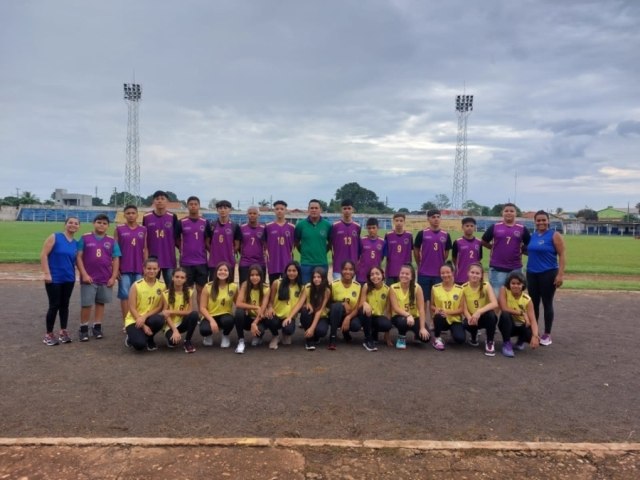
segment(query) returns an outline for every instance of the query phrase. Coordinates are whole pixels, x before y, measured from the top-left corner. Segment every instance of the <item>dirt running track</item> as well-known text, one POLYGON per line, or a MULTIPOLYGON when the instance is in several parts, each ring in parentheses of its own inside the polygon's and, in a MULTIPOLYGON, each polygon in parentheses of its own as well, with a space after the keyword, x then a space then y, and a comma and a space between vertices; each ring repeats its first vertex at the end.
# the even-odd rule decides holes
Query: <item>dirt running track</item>
MULTIPOLYGON (((0 409, 0 437, 12 437, 227 437, 455 440, 475 441, 640 442, 640 414, 637 343, 639 294, 631 293, 559 292, 553 346, 516 353, 515 359, 485 357, 480 348, 450 346, 442 353, 429 347, 410 344, 406 352, 383 347, 376 353, 365 352, 356 336, 353 345, 339 343, 337 352, 327 351, 323 346, 314 352, 305 352, 299 330, 292 345, 271 352, 267 347, 249 348, 243 356, 217 347, 203 348, 196 332, 197 353, 188 356, 180 349, 169 350, 159 340, 160 350, 138 354, 124 347, 117 304, 108 305, 104 339, 79 344, 76 333, 79 317, 79 287, 74 290, 70 325, 74 331, 74 343, 47 348, 41 343, 47 299, 40 281, 0 281, 0 305, 4 347, 0 351, 0 409)), ((6 473, 7 460, 34 447, 0 447, 0 473, 6 473)), ((631 469, 638 469, 638 457, 626 457, 631 469)), ((597 467, 592 471, 581 478, 600 478, 597 467)), ((313 455, 325 455, 325 450, 316 450, 313 455)))

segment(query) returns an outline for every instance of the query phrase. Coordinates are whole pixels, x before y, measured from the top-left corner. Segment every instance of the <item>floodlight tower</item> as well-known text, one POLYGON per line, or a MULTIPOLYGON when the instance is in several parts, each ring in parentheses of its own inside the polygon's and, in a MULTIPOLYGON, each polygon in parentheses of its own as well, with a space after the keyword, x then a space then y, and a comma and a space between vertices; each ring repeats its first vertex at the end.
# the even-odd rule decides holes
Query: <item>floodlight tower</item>
POLYGON ((473 110, 473 95, 456 95, 456 110, 458 117, 458 125, 456 154, 453 181, 452 208, 457 210, 462 208, 462 206, 467 199, 467 118, 473 110))
POLYGON ((140 173, 139 150, 138 108, 141 97, 141 85, 133 83, 129 84, 124 83, 124 99, 128 107, 127 143, 126 150, 125 181, 124 189, 126 197, 123 205, 132 204, 138 205, 140 196, 140 173))

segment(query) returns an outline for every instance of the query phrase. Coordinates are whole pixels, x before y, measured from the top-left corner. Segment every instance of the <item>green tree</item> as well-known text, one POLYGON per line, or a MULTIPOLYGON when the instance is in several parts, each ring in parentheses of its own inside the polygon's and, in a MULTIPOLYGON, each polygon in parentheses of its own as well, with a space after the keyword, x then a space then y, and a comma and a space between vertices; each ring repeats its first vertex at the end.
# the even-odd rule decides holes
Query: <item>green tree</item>
MULTIPOLYGON (((166 191, 167 195, 167 200, 170 202, 180 202, 180 201, 175 193, 170 191, 166 191)), ((151 206, 153 203, 153 194, 152 194, 148 196, 147 196, 142 203, 146 206, 151 206)))
POLYGON ((431 201, 430 201, 423 203, 421 207, 421 211, 425 212, 432 209, 436 209, 438 208, 435 202, 431 201))
POLYGON ((436 204, 438 209, 446 209, 450 208, 451 204, 449 197, 445 194, 440 193, 442 194, 439 194, 435 195, 434 199, 434 203, 436 204))
POLYGON ((580 210, 576 213, 576 217, 579 218, 590 221, 596 221, 598 220, 598 216, 597 212, 587 207, 584 207, 586 208, 580 210))
POLYGON ((388 213, 393 211, 384 204, 385 203, 380 201, 376 193, 359 185, 357 182, 350 182, 337 189, 335 196, 329 204, 330 211, 334 211, 339 212, 341 202, 347 199, 352 200, 355 211, 362 213, 388 213))
POLYGON ((410 211, 408 208, 404 207, 401 208, 396 211, 399 213, 403 213, 407 214, 411 212, 410 211))
POLYGON ((267 200, 266 199, 262 199, 262 200, 258 202, 258 206, 263 207, 270 207, 271 203, 267 200))
MULTIPOLYGON (((502 216, 502 212, 504 208, 505 204, 496 204, 491 208, 490 213, 491 216, 502 216)), ((522 211, 516 206, 516 216, 520 217, 522 215, 522 211)))
POLYGON ((102 198, 96 197, 92 197, 92 206, 105 206, 102 198))
POLYGON ((483 211, 484 210, 482 209, 489 208, 479 204, 472 200, 468 200, 463 203, 462 208, 467 211, 469 215, 481 216, 483 211))
POLYGON ((39 204, 41 203, 38 197, 31 192, 27 191, 26 191, 21 194, 21 195, 19 199, 19 204, 27 205, 32 204, 39 204))
POLYGON ((557 215, 561 215, 564 211, 562 207, 557 207, 555 211, 556 216, 557 215))
POLYGON ((122 208, 129 204, 134 204, 143 205, 145 200, 141 197, 137 197, 138 201, 136 202, 134 197, 128 192, 117 192, 111 194, 108 205, 122 208))

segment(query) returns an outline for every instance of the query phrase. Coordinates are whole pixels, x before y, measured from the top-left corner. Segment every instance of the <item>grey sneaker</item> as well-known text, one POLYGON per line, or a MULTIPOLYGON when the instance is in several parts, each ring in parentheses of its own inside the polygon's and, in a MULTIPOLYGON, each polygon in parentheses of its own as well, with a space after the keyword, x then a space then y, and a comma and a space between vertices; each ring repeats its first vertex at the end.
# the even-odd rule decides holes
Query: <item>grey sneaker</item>
POLYGON ((84 330, 81 328, 79 331, 79 341, 81 342, 85 342, 89 341, 89 334, 88 327, 83 327, 86 329, 84 330))
POLYGON ((59 342, 57 338, 55 337, 53 333, 47 333, 43 338, 43 343, 48 346, 53 346, 58 345, 59 342))
POLYGON ((59 342, 63 344, 72 342, 72 340, 68 333, 66 329, 61 329, 59 333, 58 338, 59 342))
POLYGON ((101 339, 103 338, 102 327, 101 329, 101 324, 94 324, 91 329, 92 335, 97 339, 101 339))

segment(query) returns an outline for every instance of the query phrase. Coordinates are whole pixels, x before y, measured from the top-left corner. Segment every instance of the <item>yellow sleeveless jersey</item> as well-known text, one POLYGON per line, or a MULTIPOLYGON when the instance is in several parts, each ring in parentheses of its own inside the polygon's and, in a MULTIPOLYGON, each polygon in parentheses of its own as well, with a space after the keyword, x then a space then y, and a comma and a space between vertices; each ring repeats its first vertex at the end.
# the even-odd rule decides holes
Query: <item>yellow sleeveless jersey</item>
POLYGON ((341 303, 346 301, 352 308, 357 306, 361 289, 361 285, 357 281, 353 280, 349 286, 345 286, 341 280, 334 280, 331 285, 331 300, 334 302, 339 302, 341 303))
POLYGON ((275 315, 281 319, 287 318, 292 310, 300 299, 301 289, 296 283, 289 286, 289 300, 278 300, 278 292, 281 280, 277 280, 274 283, 275 295, 273 307, 275 315))
MULTIPOLYGON (((193 299, 193 289, 189 288, 189 301, 185 301, 185 297, 184 292, 175 292, 175 300, 173 305, 169 305, 169 291, 168 289, 163 292, 163 296, 167 305, 169 310, 191 311, 191 299, 193 299)), ((171 319, 174 325, 177 327, 182 323, 184 317, 179 315, 172 315, 171 319)), ((166 322, 163 328, 163 333, 170 329, 166 322)))
POLYGON ((473 289, 468 282, 462 285, 463 292, 462 293, 465 299, 467 308, 472 315, 479 309, 487 305, 489 301, 488 289, 491 288, 488 282, 483 282, 481 286, 476 290, 473 289), (483 296, 481 297, 481 292, 483 292, 483 296))
MULTIPOLYGON (((261 307, 260 296, 260 290, 251 287, 250 292, 250 300, 249 302, 251 305, 261 307)), ((263 293, 263 299, 268 298, 270 293, 270 288, 266 283, 261 286, 263 293)), ((249 316, 256 317, 257 313, 255 310, 249 310, 249 316)), ((246 288, 250 288, 249 286, 246 288)), ((244 299, 241 300, 244 301, 244 299)))
MULTIPOLYGON (((311 284, 309 283, 304 286, 306 298, 306 303, 311 303, 310 300, 310 296, 311 284)), ((329 314, 329 308, 328 303, 330 302, 327 302, 327 304, 321 314, 321 317, 327 317, 329 314)))
MULTIPOLYGON (((137 297, 136 306, 136 311, 141 314, 145 314, 159 306, 162 302, 162 296, 163 292, 166 288, 165 284, 161 281, 157 280, 150 286, 144 279, 140 279, 133 284, 133 286, 136 290, 137 297)), ((125 318, 125 327, 135 324, 136 320, 130 312, 128 312, 125 318)))
POLYGON ((372 310, 372 315, 378 316, 385 315, 387 311, 389 292, 390 287, 384 283, 381 288, 377 289, 375 287, 371 289, 367 289, 367 294, 366 299, 367 303, 371 306, 372 310))
MULTIPOLYGON (((463 290, 461 286, 454 284, 450 291, 446 291, 442 283, 438 283, 432 287, 432 294, 434 301, 434 306, 437 308, 447 310, 454 310, 460 308, 461 304, 463 290)), ((447 321, 449 324, 462 322, 462 314, 458 315, 447 315, 447 321)))
MULTIPOLYGON (((397 282, 399 283, 392 284, 390 288, 392 289, 397 299, 398 303, 402 308, 410 313, 413 317, 417 319, 419 317, 419 313, 416 300, 412 303, 410 303, 410 294, 408 288, 406 292, 402 289, 401 283, 397 282)), ((416 284, 416 290, 415 295, 416 299, 420 293, 416 284)))
MULTIPOLYGON (((517 325, 522 325, 525 323, 524 314, 531 299, 526 293, 522 293, 522 295, 517 299, 513 296, 512 292, 508 289, 506 289, 506 298, 508 307, 512 309, 517 310, 524 313, 517 315, 512 315, 513 322, 517 325)), ((532 321, 534 320, 530 319, 532 321)))
POLYGON ((229 283, 220 289, 215 300, 211 299, 211 290, 214 283, 210 282, 205 285, 204 290, 206 293, 208 299, 207 310, 211 316, 216 316, 224 314, 231 314, 235 296, 239 287, 234 283, 229 283))

